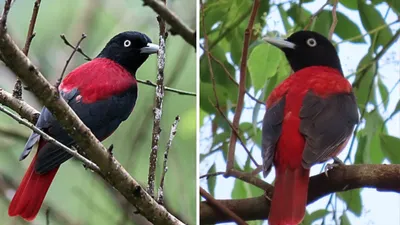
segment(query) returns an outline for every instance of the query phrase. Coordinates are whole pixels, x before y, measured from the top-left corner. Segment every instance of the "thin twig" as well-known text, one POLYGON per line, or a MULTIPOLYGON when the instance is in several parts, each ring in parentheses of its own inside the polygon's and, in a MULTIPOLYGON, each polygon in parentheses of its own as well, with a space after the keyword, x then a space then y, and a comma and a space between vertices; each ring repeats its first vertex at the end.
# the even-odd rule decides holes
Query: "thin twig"
MULTIPOLYGON (((145 5, 150 7, 166 22, 170 25, 172 30, 173 30, 172 34, 178 34, 189 44, 196 48, 196 33, 186 25, 184 24, 182 20, 175 15, 172 11, 168 9, 165 3, 165 1, 155 0, 143 0, 144 4, 145 5)), ((164 32, 165 34, 165 30, 164 28, 164 32)))
MULTIPOLYGON (((247 147, 242 139, 239 134, 239 129, 233 126, 233 125, 226 116, 221 109, 222 108, 215 106, 217 105, 212 104, 217 110, 220 114, 223 117, 230 127, 234 135, 236 136, 243 148, 245 150, 249 157, 252 162, 258 167, 259 165, 252 155, 250 151, 247 147)), ((226 175, 228 175, 227 173, 226 175)))
MULTIPOLYGON (((41 1, 42 0, 36 0, 34 4, 33 10, 29 26, 25 43, 23 50, 23 52, 27 57, 28 55, 31 43, 36 34, 35 35, 34 30, 39 9, 41 1)), ((13 93, 12 92, 13 97, 18 98, 16 99, 22 100, 22 84, 21 80, 17 78, 17 80, 14 86, 13 93)))
POLYGON ((210 74, 212 82, 214 96, 215 100, 215 104, 211 103, 220 113, 223 116, 230 126, 234 135, 238 137, 243 147, 248 154, 250 158, 256 166, 257 165, 258 165, 255 159, 254 159, 244 143, 241 139, 239 135, 238 129, 232 125, 232 124, 228 119, 220 108, 217 94, 215 78, 211 63, 211 54, 209 50, 208 52, 208 37, 205 31, 204 20, 204 8, 202 2, 201 3, 202 22, 202 26, 204 29, 204 33, 205 53, 206 53, 209 67, 210 74))
POLYGON ((208 47, 209 41, 208 36, 206 32, 204 18, 204 6, 201 0, 200 2, 201 6, 201 11, 202 17, 201 21, 203 29, 204 37, 205 54, 207 55, 208 67, 210 74, 211 79, 213 88, 213 93, 214 95, 216 108, 219 108, 219 104, 218 97, 216 89, 215 75, 214 74, 211 62, 211 54, 209 50, 209 45, 208 47))
MULTIPOLYGON (((234 29, 240 25, 248 16, 251 11, 251 7, 250 7, 241 15, 236 17, 238 18, 238 19, 229 24, 213 42, 209 44, 208 50, 210 51, 222 40, 234 29)), ((206 30, 204 33, 205 36, 206 32, 206 30)), ((214 31, 213 29, 210 33, 213 31, 214 31)), ((205 27, 204 25, 203 27, 205 27)))
POLYGON ((34 4, 33 10, 27 35, 25 43, 23 50, 24 54, 27 56, 29 52, 30 47, 32 40, 35 36, 35 34, 34 30, 40 6, 41 2, 41 0, 36 0, 34 4))
POLYGON ((329 40, 332 40, 333 34, 336 27, 338 21, 337 19, 336 10, 338 2, 338 0, 334 0, 334 2, 332 10, 332 22, 329 32, 329 40))
POLYGON ((162 174, 161 179, 160 185, 158 193, 158 200, 159 204, 164 205, 164 184, 165 176, 168 170, 167 164, 169 152, 170 146, 171 148, 172 142, 173 140, 176 135, 177 131, 177 126, 180 120, 180 116, 176 116, 174 123, 172 125, 169 139, 164 153, 163 170, 162 174))
POLYGON ((335 45, 339 45, 345 42, 353 41, 354 40, 364 37, 364 36, 373 34, 377 32, 390 26, 399 22, 400 22, 400 19, 399 19, 387 24, 386 23, 366 32, 366 33, 355 36, 341 41, 336 43, 332 43, 335 45))
POLYGON ((245 182, 253 185, 263 190, 268 191, 272 191, 272 185, 264 181, 251 173, 242 172, 234 169, 232 169, 229 174, 229 177, 234 177, 241 180, 245 182))
POLYGON ((11 7, 12 0, 6 0, 5 3, 2 15, 0 19, 0 28, 2 31, 0 32, 5 32, 6 30, 6 26, 8 14, 11 7))
POLYGON ((21 117, 26 119, 30 122, 34 124, 35 124, 40 115, 40 113, 35 109, 25 102, 16 98, 12 96, 12 94, 7 92, 4 90, 0 88, 0 103, 10 108, 14 111, 18 113, 21 117))
POLYGON ((359 73, 363 73, 359 78, 354 81, 352 85, 354 87, 358 87, 362 80, 366 71, 374 64, 372 63, 379 61, 388 50, 391 46, 394 42, 395 43, 400 36, 400 30, 398 30, 389 41, 381 50, 370 62, 355 72, 349 75, 348 76, 359 73))
MULTIPOLYGON (((256 15, 260 4, 260 0, 254 0, 253 6, 248 25, 245 31, 244 38, 243 50, 241 59, 240 76, 239 91, 237 105, 236 107, 232 125, 236 130, 239 126, 239 123, 244 103, 244 96, 246 89, 245 90, 246 80, 247 62, 248 50, 249 44, 253 30, 253 26, 256 15)), ((235 151, 237 136, 233 131, 230 140, 227 161, 226 171, 229 175, 229 171, 233 169, 234 163, 235 151)))
MULTIPOLYGON (((206 49, 201 46, 199 47, 201 48, 209 54, 212 60, 213 60, 221 66, 225 72, 225 73, 228 77, 235 85, 239 86, 239 84, 233 77, 224 64, 218 59, 210 52, 206 49)), ((249 95, 247 96, 256 102, 260 104, 265 105, 265 103, 259 100, 253 96, 246 90, 246 94, 249 95)))
POLYGON ((76 50, 79 53, 85 57, 85 60, 90 61, 92 60, 92 58, 85 54, 81 48, 82 47, 78 46, 77 49, 76 46, 74 46, 66 39, 65 35, 60 35, 61 38, 64 42, 64 44, 72 48, 72 49, 76 49, 76 50))
POLYGON ((16 115, 8 110, 2 106, 0 106, 0 110, 21 124, 29 128, 42 137, 47 141, 59 147, 73 156, 84 163, 85 165, 94 171, 99 172, 100 172, 100 170, 98 166, 78 153, 79 152, 75 151, 61 143, 56 140, 44 132, 34 125, 22 119, 17 115, 16 115))
MULTIPOLYGON (((164 86, 164 90, 167 91, 176 93, 182 95, 192 96, 196 96, 196 93, 187 91, 185 91, 169 87, 164 86)), ((144 80, 136 79, 138 83, 144 84, 149 86, 156 87, 156 84, 149 80, 144 80)), ((86 54, 85 54, 81 48, 81 47, 77 46, 79 47, 75 50, 79 53, 83 56, 84 56, 85 60, 90 61, 93 59, 86 54)), ((61 37, 65 44, 73 49, 75 49, 75 46, 74 46, 67 40, 65 36, 61 36, 61 37)))
MULTIPOLYGON (((58 88, 58 87, 61 83, 66 70, 73 56, 77 51, 82 41, 87 37, 86 34, 83 33, 81 36, 81 37, 74 48, 73 49, 73 50, 66 62, 63 69, 61 74, 59 78, 56 83, 55 87, 58 88)), ((62 34, 60 36, 64 41, 65 43, 65 36, 66 35, 62 34)))
POLYGON ((46 214, 46 225, 50 225, 50 220, 49 218, 50 214, 50 210, 51 212, 50 208, 47 208, 46 211, 45 216, 46 214))
POLYGON ((155 97, 155 105, 153 111, 154 115, 152 136, 152 140, 151 151, 149 159, 148 189, 149 194, 153 199, 155 196, 155 192, 154 188, 156 167, 157 161, 157 157, 159 145, 159 141, 161 130, 160 124, 162 115, 162 111, 164 92, 164 79, 165 57, 165 53, 166 25, 164 20, 158 15, 157 19, 159 23, 159 50, 157 54, 158 65, 157 78, 157 83, 155 97))
MULTIPOLYGON (((181 95, 196 96, 196 93, 192 92, 185 91, 164 86, 164 90, 167 91, 173 92, 181 95)), ((155 87, 158 85, 154 83, 149 80, 141 81, 143 80, 136 79, 138 83, 140 83, 155 87)))
POLYGON ((211 173, 202 175, 198 178, 202 179, 204 178, 208 179, 208 178, 217 176, 225 174, 225 172, 214 172, 216 173, 211 173))
POLYGON ((230 217, 234 221, 238 224, 241 225, 246 225, 248 224, 233 212, 225 206, 219 202, 211 195, 202 188, 200 186, 200 195, 212 206, 221 212, 225 214, 230 217))
POLYGON ((304 30, 305 30, 309 29, 312 24, 318 16, 323 10, 327 5, 329 5, 330 0, 327 0, 320 8, 320 9, 311 16, 308 23, 304 28, 304 30))

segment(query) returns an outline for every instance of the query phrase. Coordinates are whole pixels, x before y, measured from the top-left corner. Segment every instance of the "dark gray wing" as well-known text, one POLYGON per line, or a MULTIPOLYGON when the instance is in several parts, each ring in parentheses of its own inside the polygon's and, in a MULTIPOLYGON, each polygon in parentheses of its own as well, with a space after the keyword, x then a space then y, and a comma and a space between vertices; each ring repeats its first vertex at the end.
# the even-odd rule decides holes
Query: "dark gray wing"
MULTIPOLYGON (((80 102, 79 91, 75 89, 67 93, 62 93, 63 97, 74 111, 99 140, 103 140, 113 133, 117 128, 121 122, 127 119, 132 111, 136 101, 137 95, 137 87, 133 85, 130 89, 119 95, 112 96, 106 99, 87 104, 80 102)), ((50 143, 47 143, 39 150, 35 167, 36 172, 43 174, 57 167, 64 162, 72 157, 70 154, 50 143)), ((44 108, 37 124, 50 135, 60 142, 68 146, 72 146, 74 143, 73 139, 69 136, 46 108, 44 108)))
POLYGON ((358 110, 354 94, 352 93, 342 93, 329 96, 325 98, 317 96, 311 91, 309 91, 304 98, 302 107, 299 115, 301 119, 300 128, 300 132, 305 136, 306 142, 305 148, 303 152, 303 159, 302 164, 304 168, 308 168, 317 163, 323 162, 333 157, 338 149, 351 135, 359 119, 358 114, 358 110))
MULTIPOLYGON (((46 107, 43 107, 37 122, 36 122, 35 126, 47 133, 49 128, 50 128, 55 121, 54 117, 46 107)), ((22 160, 26 158, 30 153, 33 147, 39 140, 40 139, 40 135, 34 132, 33 132, 26 143, 23 151, 21 155, 20 156, 19 160, 22 160)), ((61 95, 68 104, 72 99, 78 95, 78 93, 77 89, 74 89, 67 93, 63 93, 62 91, 61 95)))
POLYGON ((282 128, 282 124, 284 117, 285 97, 282 97, 279 101, 269 108, 267 108, 264 117, 263 121, 262 134, 262 147, 263 169, 263 174, 265 178, 270 171, 272 166, 275 150, 276 144, 281 134, 282 128))

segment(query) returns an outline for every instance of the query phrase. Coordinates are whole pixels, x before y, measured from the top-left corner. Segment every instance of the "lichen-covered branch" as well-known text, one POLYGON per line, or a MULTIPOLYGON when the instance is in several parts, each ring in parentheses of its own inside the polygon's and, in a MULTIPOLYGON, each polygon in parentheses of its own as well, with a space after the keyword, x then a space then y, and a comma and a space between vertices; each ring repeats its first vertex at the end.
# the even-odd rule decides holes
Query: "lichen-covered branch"
MULTIPOLYGON (((160 122, 161 124, 162 110, 164 94, 164 79, 165 57, 165 52, 166 30, 166 23, 162 17, 158 16, 157 18, 159 25, 159 50, 157 54, 158 67, 157 68, 157 80, 155 94, 155 105, 153 109, 154 118, 153 123, 152 139, 151 150, 149 160, 148 188, 148 192, 151 197, 155 198, 155 175, 156 171, 157 159, 161 129, 160 122)), ((166 4, 166 0, 164 0, 162 4, 166 4)))
POLYGON ((164 154, 163 169, 161 177, 160 185, 158 191, 158 196, 157 200, 160 204, 164 205, 164 182, 166 174, 168 170, 168 166, 167 166, 169 151, 171 147, 174 138, 175 138, 177 131, 177 127, 180 120, 179 114, 178 117, 177 115, 174 122, 172 125, 170 135, 164 154))

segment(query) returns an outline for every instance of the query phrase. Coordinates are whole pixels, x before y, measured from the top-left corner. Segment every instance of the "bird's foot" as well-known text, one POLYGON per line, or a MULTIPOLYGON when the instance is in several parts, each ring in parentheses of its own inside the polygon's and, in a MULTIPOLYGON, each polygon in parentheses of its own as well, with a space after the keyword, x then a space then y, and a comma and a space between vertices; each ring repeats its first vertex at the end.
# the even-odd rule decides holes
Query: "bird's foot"
POLYGON ((331 158, 335 161, 332 163, 327 163, 325 168, 324 171, 325 175, 328 177, 329 177, 328 175, 328 171, 335 168, 335 167, 339 167, 345 165, 344 162, 337 157, 336 156, 331 158))
POLYGON ((109 152, 110 157, 113 157, 113 144, 111 144, 107 150, 108 154, 109 152))

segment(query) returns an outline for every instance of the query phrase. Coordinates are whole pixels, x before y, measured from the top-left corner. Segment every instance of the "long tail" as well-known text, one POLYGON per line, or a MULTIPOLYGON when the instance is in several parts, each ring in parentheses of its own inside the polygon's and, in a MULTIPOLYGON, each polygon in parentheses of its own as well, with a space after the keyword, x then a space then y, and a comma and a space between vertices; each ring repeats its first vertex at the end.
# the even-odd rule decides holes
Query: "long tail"
POLYGON ((274 191, 273 198, 268 220, 270 225, 298 225, 304 218, 307 200, 307 196, 309 179, 309 170, 298 168, 294 170, 290 169, 282 168, 277 168, 276 175, 276 179, 274 191))
MULTIPOLYGON (((34 167, 37 157, 37 153, 36 153, 17 190, 9 206, 8 212, 9 216, 15 216, 19 215, 26 220, 30 221, 34 219, 38 213, 48 190, 59 168, 57 168, 45 174, 40 175, 36 173, 34 167)), ((41 140, 39 143, 38 152, 45 143, 41 140)))

